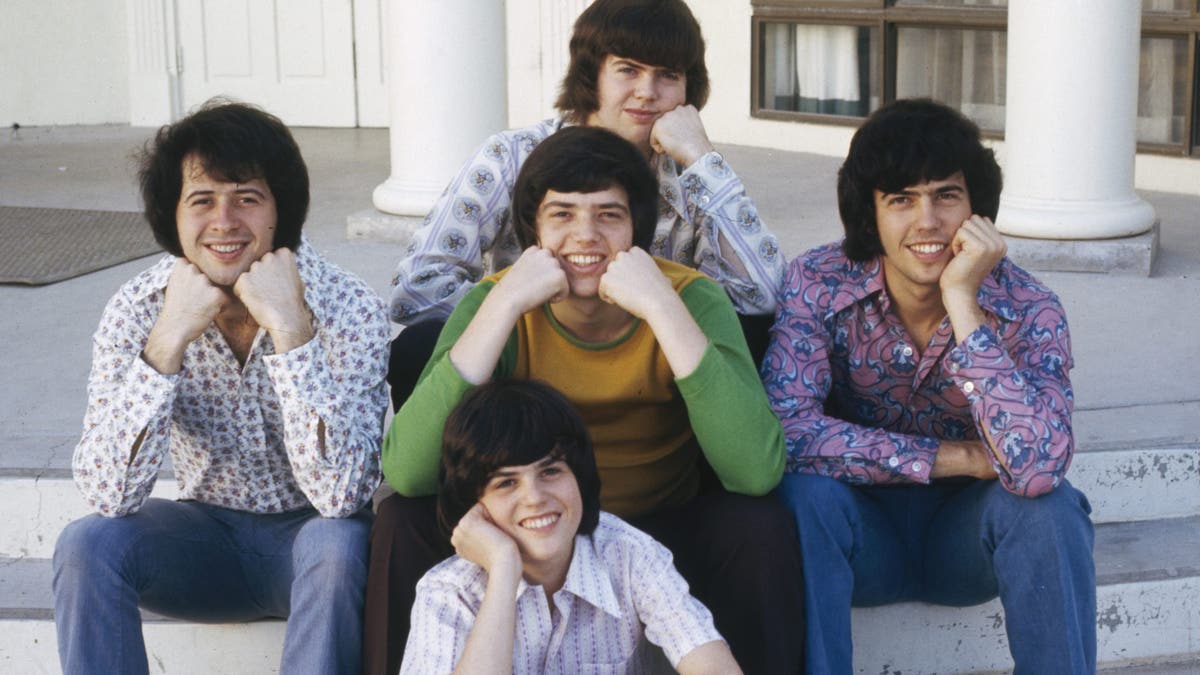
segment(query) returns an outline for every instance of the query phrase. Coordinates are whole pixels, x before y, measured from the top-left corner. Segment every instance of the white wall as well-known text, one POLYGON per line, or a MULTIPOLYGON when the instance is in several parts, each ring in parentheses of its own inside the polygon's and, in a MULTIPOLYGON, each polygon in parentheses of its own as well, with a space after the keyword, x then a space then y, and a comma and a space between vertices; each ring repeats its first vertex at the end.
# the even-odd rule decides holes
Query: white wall
POLYGON ((128 45, 124 0, 0 0, 0 126, 6 127, 15 122, 24 126, 45 125, 129 123, 128 45))

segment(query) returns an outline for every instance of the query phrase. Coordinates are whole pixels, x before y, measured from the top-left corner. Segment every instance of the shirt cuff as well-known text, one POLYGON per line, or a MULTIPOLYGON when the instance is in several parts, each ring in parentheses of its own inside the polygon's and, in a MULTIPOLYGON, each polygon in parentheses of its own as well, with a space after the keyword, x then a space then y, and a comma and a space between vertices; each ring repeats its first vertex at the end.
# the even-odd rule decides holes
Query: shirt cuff
POLYGON ((947 356, 947 368, 953 380, 971 404, 978 402, 991 387, 998 372, 1011 368, 1011 362, 991 327, 984 323, 963 341, 950 350, 947 356))

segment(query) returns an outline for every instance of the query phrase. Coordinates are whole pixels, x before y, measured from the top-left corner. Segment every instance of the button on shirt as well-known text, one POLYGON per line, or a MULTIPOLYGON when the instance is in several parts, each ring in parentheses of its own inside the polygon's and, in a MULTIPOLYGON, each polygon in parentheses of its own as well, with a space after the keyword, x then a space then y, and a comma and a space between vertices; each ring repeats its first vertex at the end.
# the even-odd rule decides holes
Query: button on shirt
POLYGON ((1006 490, 1031 497, 1049 491, 1063 479, 1073 453, 1071 422, 1073 395, 1068 373, 1073 364, 1066 317, 1056 295, 1005 257, 983 282, 977 297, 989 320, 958 345, 947 317, 918 356, 886 293, 880 260, 858 263, 847 259, 836 242, 810 251, 790 265, 762 372, 770 402, 783 423, 789 454, 788 471, 814 473, 857 484, 928 482, 940 440, 978 440, 986 429, 1004 462, 988 454, 1006 490))
POLYGON ((269 334, 260 328, 243 368, 214 324, 186 348, 180 372, 168 375, 156 372, 140 356, 162 306, 167 282, 178 258, 167 257, 123 286, 108 303, 93 341, 93 360, 83 434, 73 456, 74 479, 89 505, 103 516, 121 516, 138 510, 153 488, 165 456, 171 456, 181 498, 254 513, 280 513, 311 506, 326 517, 348 516, 367 504, 380 481, 379 454, 381 426, 388 401, 385 378, 390 328, 382 301, 367 284, 321 258, 306 241, 295 252, 316 334, 307 344, 277 355, 269 334), (141 431, 146 433, 132 462, 128 458, 141 431))
MULTIPOLYGON (((575 549, 564 586, 548 601, 544 588, 520 582, 517 592, 516 624, 512 672, 572 675, 579 673, 648 673, 670 671, 681 658, 703 644, 720 639, 707 608, 688 593, 688 586, 673 566, 670 552, 655 540, 611 514, 602 513, 594 534, 576 536, 575 549)), ((432 569, 419 583, 401 674, 450 673, 461 656, 485 593, 487 576, 481 568, 455 555, 432 569)))
MULTIPOLYGON (((446 188, 415 235, 392 280, 391 319, 406 324, 447 317, 460 299, 484 276, 512 265, 521 254, 511 219, 511 196, 520 167, 540 142, 563 127, 564 121, 551 119, 524 129, 504 131, 487 139, 446 188)), ((741 180, 715 150, 682 171, 667 154, 652 158, 659 182, 659 214, 650 253, 700 270, 723 286, 739 314, 767 314, 773 312, 785 262, 776 239, 763 223, 741 180), (733 255, 744 271, 722 256, 722 239, 727 255, 733 255)))

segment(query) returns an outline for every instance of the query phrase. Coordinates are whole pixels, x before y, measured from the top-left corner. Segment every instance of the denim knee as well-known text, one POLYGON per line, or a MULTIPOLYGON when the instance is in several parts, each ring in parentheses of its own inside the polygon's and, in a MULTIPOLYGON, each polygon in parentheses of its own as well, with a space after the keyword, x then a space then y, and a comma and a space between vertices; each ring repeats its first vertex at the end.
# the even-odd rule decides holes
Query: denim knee
POLYGON ((854 506, 853 487, 835 479, 814 474, 792 473, 785 475, 776 490, 777 495, 784 501, 802 532, 807 526, 817 523, 827 523, 834 518, 847 523, 846 512, 854 506))
POLYGON ((294 566, 297 573, 316 574, 318 583, 325 588, 349 588, 360 589, 365 585, 368 556, 368 542, 371 525, 369 516, 362 514, 347 518, 332 518, 314 517, 303 525, 293 544, 293 554, 294 566))
POLYGON ((1044 537, 1048 527, 1057 530, 1085 530, 1090 532, 1092 528, 1090 520, 1091 507, 1085 495, 1065 481, 1048 493, 1032 498, 1014 494, 1004 489, 998 481, 994 481, 985 486, 983 512, 986 525, 990 528, 997 526, 1005 527, 1013 534, 1027 533, 1044 537))
POLYGON ((124 518, 106 518, 93 514, 70 522, 59 535, 54 550, 52 564, 56 579, 60 573, 118 567, 127 552, 135 543, 136 529, 129 526, 124 518))

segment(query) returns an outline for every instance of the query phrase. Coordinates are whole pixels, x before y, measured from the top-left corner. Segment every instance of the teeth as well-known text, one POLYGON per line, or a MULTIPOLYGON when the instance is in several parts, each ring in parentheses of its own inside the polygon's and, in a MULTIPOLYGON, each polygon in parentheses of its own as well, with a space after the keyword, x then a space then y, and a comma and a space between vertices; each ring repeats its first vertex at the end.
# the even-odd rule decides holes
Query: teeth
POLYGON ((526 529, 538 529, 543 528, 556 522, 559 518, 558 514, 553 514, 542 517, 524 520, 519 524, 526 529))
POLYGON ((918 244, 910 246, 910 248, 918 253, 927 254, 937 253, 941 251, 945 248, 945 244, 918 244))
POLYGON ((576 265, 585 266, 600 262, 603 258, 603 256, 597 255, 570 255, 566 257, 569 263, 576 265))
POLYGON ((219 253, 232 253, 244 247, 244 244, 233 244, 217 245, 216 244, 208 246, 213 250, 219 253))

